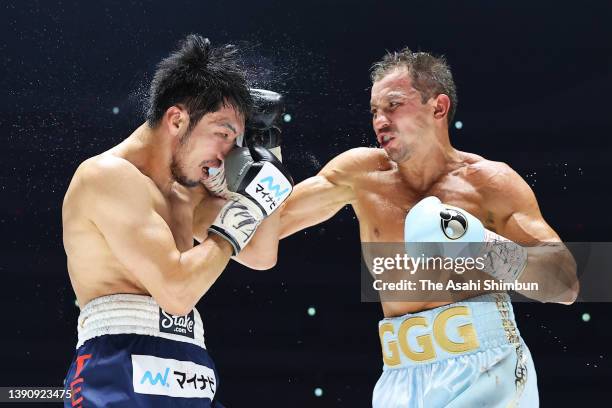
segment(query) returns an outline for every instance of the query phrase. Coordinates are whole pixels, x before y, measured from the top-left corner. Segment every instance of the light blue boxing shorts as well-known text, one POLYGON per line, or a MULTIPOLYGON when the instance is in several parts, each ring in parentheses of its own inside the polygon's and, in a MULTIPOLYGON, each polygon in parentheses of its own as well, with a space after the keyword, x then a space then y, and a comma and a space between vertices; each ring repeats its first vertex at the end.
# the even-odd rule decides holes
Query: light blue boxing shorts
POLYGON ((512 306, 506 294, 487 294, 465 301, 451 304, 413 314, 384 319, 378 324, 384 363, 383 372, 374 389, 373 400, 374 408, 498 407, 539 407, 536 373, 530 353, 516 326, 512 306))

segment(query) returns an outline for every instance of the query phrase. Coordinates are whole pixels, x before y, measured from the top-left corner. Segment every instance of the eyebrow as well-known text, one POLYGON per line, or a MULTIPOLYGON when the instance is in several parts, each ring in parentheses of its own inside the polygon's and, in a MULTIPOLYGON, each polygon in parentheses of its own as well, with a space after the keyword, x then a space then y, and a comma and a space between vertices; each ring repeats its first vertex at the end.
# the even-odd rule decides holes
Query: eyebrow
POLYGON ((388 99, 399 97, 405 97, 407 96, 405 92, 401 91, 391 91, 386 95, 387 99, 388 99))
POLYGON ((233 131, 233 133, 237 134, 237 130, 229 123, 223 123, 219 125, 226 128, 227 128, 232 131, 233 131))
MULTIPOLYGON (((401 91, 391 91, 385 95, 380 99, 384 100, 388 100, 398 98, 406 98, 407 96, 405 92, 401 91)), ((370 102, 370 107, 372 108, 377 107, 377 103, 370 102)))

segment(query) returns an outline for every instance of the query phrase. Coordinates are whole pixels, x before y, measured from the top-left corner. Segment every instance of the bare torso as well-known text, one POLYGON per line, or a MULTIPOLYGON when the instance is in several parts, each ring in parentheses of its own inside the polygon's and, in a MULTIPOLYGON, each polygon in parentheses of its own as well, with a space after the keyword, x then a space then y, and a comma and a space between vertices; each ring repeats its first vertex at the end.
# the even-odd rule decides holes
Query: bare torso
MULTIPOLYGON (((65 197, 63 207, 63 236, 69 274, 78 302, 81 307, 93 299, 101 296, 120 293, 141 294, 149 293, 133 274, 128 271, 112 253, 105 238, 92 220, 92 206, 88 205, 79 185, 82 181, 82 174, 90 166, 96 166, 102 161, 127 160, 119 149, 115 148, 85 161, 77 170, 71 182, 65 197)), ((153 209, 167 224, 174 238, 177 248, 181 251, 185 251, 193 247, 194 208, 204 200, 210 199, 203 188, 188 189, 174 183, 169 193, 164 195, 150 178, 142 173, 142 181, 147 184, 153 209)), ((207 225, 211 223, 215 214, 211 213, 207 225)))
MULTIPOLYGON (((365 157, 363 169, 353 180, 353 189, 357 198, 352 205, 359 220, 361 243, 376 242, 387 243, 404 242, 404 220, 408 211, 419 201, 428 196, 437 196, 442 202, 462 208, 474 215, 490 230, 495 230, 495 212, 488 208, 485 192, 488 178, 493 174, 498 163, 488 161, 476 155, 465 153, 460 153, 462 161, 456 164, 423 192, 415 192, 403 178, 395 163, 390 160, 382 149, 361 149, 365 157)), ((443 305, 450 302, 382 302, 383 311, 386 317, 397 316, 443 305)), ((477 295, 473 292, 465 297, 477 295)))

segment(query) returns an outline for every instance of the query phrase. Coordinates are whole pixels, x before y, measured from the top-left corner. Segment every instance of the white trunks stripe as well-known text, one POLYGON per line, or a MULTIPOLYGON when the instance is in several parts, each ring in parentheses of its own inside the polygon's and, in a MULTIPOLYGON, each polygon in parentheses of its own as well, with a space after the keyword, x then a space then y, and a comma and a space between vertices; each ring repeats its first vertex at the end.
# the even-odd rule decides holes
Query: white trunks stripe
POLYGON ((188 316, 174 316, 162 311, 154 299, 150 296, 129 294, 114 294, 93 299, 83 307, 78 319, 78 338, 77 349, 83 345, 87 340, 104 335, 131 334, 154 336, 194 344, 205 349, 203 322, 199 313, 195 308, 188 316))

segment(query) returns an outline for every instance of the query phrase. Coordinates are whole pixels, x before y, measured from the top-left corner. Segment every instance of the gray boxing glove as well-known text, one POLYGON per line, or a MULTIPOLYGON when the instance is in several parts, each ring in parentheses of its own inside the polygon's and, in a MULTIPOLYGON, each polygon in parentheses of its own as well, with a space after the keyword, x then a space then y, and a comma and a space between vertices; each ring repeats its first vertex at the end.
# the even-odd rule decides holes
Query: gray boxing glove
MULTIPOLYGON (((266 148, 270 151, 282 162, 282 157, 280 144, 281 142, 281 127, 280 129, 281 118, 284 108, 284 103, 282 95, 272 91, 260 89, 251 89, 250 92, 254 102, 253 109, 246 122, 245 130, 245 134, 240 136, 236 141, 236 145, 240 147, 247 147, 261 146, 266 148)), ((222 198, 229 199, 230 193, 227 188, 226 178, 224 164, 219 169, 209 169, 210 176, 203 183, 208 190, 214 195, 222 198)))
POLYGON ((293 181, 290 175, 279 160, 268 150, 259 146, 251 147, 237 147, 228 154, 224 163, 227 189, 229 200, 224 206, 210 227, 209 232, 217 234, 229 241, 233 248, 233 254, 237 255, 248 243, 262 220, 273 213, 289 196, 293 187, 293 181))

